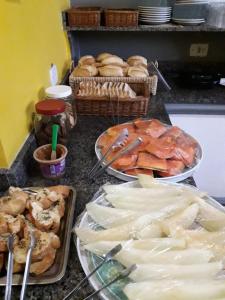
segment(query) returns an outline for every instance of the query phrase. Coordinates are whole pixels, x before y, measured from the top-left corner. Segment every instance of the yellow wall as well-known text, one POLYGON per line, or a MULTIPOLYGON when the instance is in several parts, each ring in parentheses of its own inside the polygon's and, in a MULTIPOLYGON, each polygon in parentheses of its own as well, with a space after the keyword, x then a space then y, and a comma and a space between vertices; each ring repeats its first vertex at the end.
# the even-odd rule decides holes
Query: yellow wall
POLYGON ((69 0, 0 0, 0 167, 9 167, 27 136, 30 128, 32 111, 34 111, 34 105, 36 101, 44 96, 44 88, 50 85, 49 78, 49 70, 51 63, 56 63, 59 74, 59 80, 63 77, 70 61, 69 45, 62 28, 61 11, 65 9, 69 6, 69 0))

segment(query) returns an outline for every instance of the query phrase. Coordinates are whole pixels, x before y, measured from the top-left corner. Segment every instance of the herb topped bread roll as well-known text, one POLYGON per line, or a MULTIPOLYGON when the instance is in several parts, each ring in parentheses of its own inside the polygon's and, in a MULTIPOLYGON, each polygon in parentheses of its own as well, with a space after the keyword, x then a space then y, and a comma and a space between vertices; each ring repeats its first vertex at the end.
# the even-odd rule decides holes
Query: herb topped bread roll
POLYGON ((88 65, 92 65, 96 63, 94 62, 96 62, 94 57, 90 55, 86 55, 86 56, 81 57, 78 63, 79 66, 88 65))

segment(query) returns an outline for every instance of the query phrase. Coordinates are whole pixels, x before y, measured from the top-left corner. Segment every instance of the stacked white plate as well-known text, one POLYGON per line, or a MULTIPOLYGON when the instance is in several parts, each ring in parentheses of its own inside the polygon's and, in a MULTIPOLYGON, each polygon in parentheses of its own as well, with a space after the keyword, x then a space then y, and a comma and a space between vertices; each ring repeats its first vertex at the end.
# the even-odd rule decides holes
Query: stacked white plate
POLYGON ((205 22, 205 18, 207 13, 207 1, 199 0, 177 0, 173 8, 172 21, 179 24, 186 25, 197 25, 205 22))
POLYGON ((139 12, 139 19, 140 23, 145 24, 161 24, 169 22, 171 19, 171 17, 172 7, 160 7, 162 6, 156 7, 138 6, 139 12))
POLYGON ((202 0, 176 0, 176 4, 208 4, 209 2, 210 1, 202 0))

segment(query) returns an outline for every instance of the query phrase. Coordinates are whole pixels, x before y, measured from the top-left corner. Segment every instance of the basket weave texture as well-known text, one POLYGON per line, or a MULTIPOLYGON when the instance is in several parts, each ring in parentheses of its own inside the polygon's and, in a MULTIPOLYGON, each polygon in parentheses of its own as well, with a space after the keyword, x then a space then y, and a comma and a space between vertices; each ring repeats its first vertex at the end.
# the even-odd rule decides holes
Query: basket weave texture
POLYGON ((75 101, 74 102, 75 108, 78 114, 87 115, 111 116, 115 115, 122 116, 134 116, 138 117, 146 115, 150 98, 150 93, 155 94, 156 92, 158 79, 156 75, 144 78, 120 77, 75 77, 71 74, 69 79, 70 85, 73 91, 75 101), (88 97, 78 96, 79 86, 80 82, 86 82, 88 81, 94 81, 98 83, 111 82, 121 82, 128 83, 132 89, 136 92, 137 96, 136 98, 124 98, 112 97, 114 98, 103 96, 105 97, 88 97))
POLYGON ((99 7, 79 7, 75 8, 72 8, 68 10, 67 9, 68 19, 69 26, 74 27, 72 26, 89 27, 96 27, 100 26, 101 18, 101 8, 99 7))
POLYGON ((104 13, 105 13, 105 25, 108 27, 137 27, 138 25, 138 10, 126 9, 106 9, 104 13))

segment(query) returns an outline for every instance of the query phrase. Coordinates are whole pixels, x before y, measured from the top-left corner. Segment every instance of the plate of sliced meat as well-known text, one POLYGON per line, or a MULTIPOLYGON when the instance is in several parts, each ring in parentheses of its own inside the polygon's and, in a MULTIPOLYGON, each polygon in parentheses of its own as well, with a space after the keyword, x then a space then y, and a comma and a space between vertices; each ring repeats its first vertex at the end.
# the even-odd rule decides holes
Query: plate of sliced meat
POLYGON ((193 175, 195 171, 199 168, 202 158, 202 149, 197 140, 178 127, 165 124, 156 119, 137 119, 131 122, 121 124, 111 127, 100 135, 96 142, 95 147, 96 155, 99 161, 124 128, 128 129, 128 136, 123 146, 114 148, 114 150, 107 156, 102 164, 103 165, 107 163, 120 151, 122 147, 127 146, 140 136, 143 142, 130 152, 116 160, 107 170, 108 173, 122 180, 127 181, 137 180, 137 174, 144 174, 153 176, 163 181, 178 182, 183 180, 193 175))

